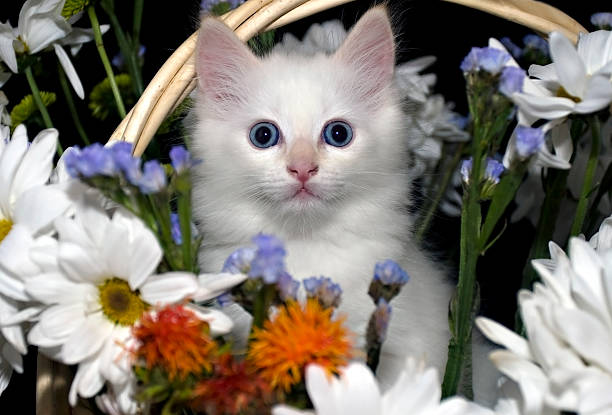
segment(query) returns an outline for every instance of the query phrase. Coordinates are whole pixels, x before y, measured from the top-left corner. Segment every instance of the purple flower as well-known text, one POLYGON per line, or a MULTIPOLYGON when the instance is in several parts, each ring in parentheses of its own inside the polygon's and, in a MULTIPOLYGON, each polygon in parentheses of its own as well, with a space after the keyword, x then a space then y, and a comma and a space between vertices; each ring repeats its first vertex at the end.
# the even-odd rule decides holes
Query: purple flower
POLYGON ((525 159, 536 153, 543 144, 545 140, 545 133, 543 129, 539 128, 534 128, 523 126, 518 126, 516 129, 516 150, 520 158, 525 159))
MULTIPOLYGON (((120 52, 114 56, 111 62, 114 66, 120 69, 124 66, 125 62, 124 56, 122 52, 120 52)), ((144 55, 146 51, 146 47, 144 45, 140 45, 139 48, 138 54, 138 58, 142 58, 144 55)))
POLYGON ((459 114, 455 113, 453 113, 450 118, 449 122, 461 130, 465 130, 470 120, 470 116, 463 116, 459 114))
POLYGON ((290 274, 284 271, 280 276, 277 283, 277 287, 279 292, 279 295, 282 301, 295 300, 297 299, 297 295, 300 283, 292 278, 290 274))
POLYGON ((247 247, 238 249, 231 254, 226 260, 222 268, 222 272, 226 272, 234 274, 240 273, 247 274, 250 269, 251 263, 255 257, 256 248, 251 247, 247 247))
POLYGON ((245 1, 246 0, 202 0, 200 4, 200 7, 202 11, 211 11, 214 6, 221 3, 228 3, 228 4, 232 10, 245 1))
POLYGON ((504 51, 489 47, 481 48, 473 47, 463 61, 460 67, 463 72, 470 72, 482 70, 494 75, 500 72, 508 60, 510 59, 510 55, 504 51))
POLYGON ((182 244, 182 237, 180 225, 180 220, 178 214, 174 213, 170 213, 171 227, 171 235, 175 243, 175 244, 180 245, 182 244))
POLYGON ((378 300, 377 306, 373 314, 375 330, 378 342, 383 343, 385 339, 392 311, 391 307, 383 297, 378 300))
POLYGON ((501 93, 510 98, 514 92, 522 92, 523 84, 526 75, 525 71, 520 68, 512 66, 508 66, 503 69, 501 75, 499 85, 499 89, 501 93))
POLYGON ((513 57, 518 59, 522 54, 522 49, 517 45, 508 37, 504 37, 499 40, 503 44, 513 57))
POLYGON ((169 154, 173 168, 179 174, 185 171, 191 167, 192 163, 190 153, 182 146, 175 146, 170 150, 169 154))
POLYGON ((391 259, 384 260, 386 261, 379 262, 375 265, 374 274, 374 280, 380 281, 385 285, 403 285, 408 282, 409 278, 408 274, 401 268, 401 266, 391 259))
POLYGON ((523 53, 524 53, 528 50, 534 50, 539 52, 546 56, 549 56, 549 48, 548 43, 546 40, 539 36, 531 34, 527 34, 523 39, 525 45, 525 49, 523 53))
POLYGON ((487 162, 485 170, 485 179, 495 184, 499 183, 500 177, 504 170, 505 170, 503 164, 496 160, 492 158, 487 158, 487 162))
POLYGON ((590 19, 591 23, 598 28, 604 30, 612 30, 612 13, 608 12, 600 12, 592 15, 590 19))
POLYGON ((64 159, 67 171, 72 177, 81 177, 90 178, 97 175, 112 176, 116 174, 115 164, 108 149, 97 142, 81 150, 77 147, 72 150, 64 159))
POLYGON ((341 300, 342 290, 339 284, 334 283, 329 277, 311 277, 303 280, 304 287, 308 298, 316 298, 324 308, 334 307, 338 307, 341 300))
POLYGON ((123 174, 127 181, 134 186, 138 186, 142 176, 141 166, 141 162, 140 158, 132 156, 132 151, 133 147, 131 143, 125 142, 118 142, 110 148, 113 159, 116 166, 123 174))
POLYGON ((167 184, 166 174, 163 168, 159 162, 154 160, 145 163, 143 167, 143 173, 138 183, 138 185, 142 193, 147 194, 151 194, 159 192, 165 188, 167 184))
POLYGON ((271 284, 276 283, 285 271, 284 258, 286 254, 282 241, 274 236, 264 234, 260 234, 252 238, 257 247, 255 257, 251 262, 250 270, 248 276, 252 278, 262 277, 266 284, 271 284))
POLYGON ((473 161, 471 157, 463 160, 460 167, 460 172, 462 179, 462 181, 466 184, 470 183, 469 182, 470 177, 473 161))

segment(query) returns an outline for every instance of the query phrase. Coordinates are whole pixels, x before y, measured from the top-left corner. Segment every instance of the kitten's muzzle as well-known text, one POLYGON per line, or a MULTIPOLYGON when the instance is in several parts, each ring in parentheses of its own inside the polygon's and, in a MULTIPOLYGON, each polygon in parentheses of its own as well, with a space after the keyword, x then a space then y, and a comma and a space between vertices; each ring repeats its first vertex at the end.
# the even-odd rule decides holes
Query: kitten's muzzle
POLYGON ((289 174, 294 177, 303 184, 307 182, 312 176, 316 175, 319 169, 319 166, 312 162, 303 161, 299 161, 287 166, 287 170, 289 174))

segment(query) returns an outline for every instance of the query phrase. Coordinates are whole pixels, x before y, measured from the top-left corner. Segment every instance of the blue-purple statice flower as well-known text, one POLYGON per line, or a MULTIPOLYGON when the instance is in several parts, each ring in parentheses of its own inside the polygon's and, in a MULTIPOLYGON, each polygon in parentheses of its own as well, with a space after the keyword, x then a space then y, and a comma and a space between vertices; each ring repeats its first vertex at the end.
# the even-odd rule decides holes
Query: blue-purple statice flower
POLYGON ((374 281, 381 281, 385 285, 403 285, 407 283, 409 279, 408 275, 401 267, 398 263, 390 259, 389 259, 379 262, 375 265, 374 274, 374 281))
MULTIPOLYGON (((125 60, 124 56, 122 52, 120 52, 114 56, 111 62, 113 65, 119 69, 123 69, 123 68, 125 64, 125 60)), ((139 60, 143 59, 144 55, 146 52, 146 48, 144 45, 140 45, 139 48, 138 52, 138 56, 139 60)))
POLYGON ((115 143, 110 149, 111 153, 116 166, 117 170, 121 172, 129 183, 137 187, 142 177, 141 162, 140 158, 133 156, 132 152, 133 148, 132 144, 123 141, 115 143))
POLYGON ((498 74, 502 69, 510 58, 510 55, 504 51, 488 47, 483 48, 473 47, 461 63, 460 67, 463 72, 473 72, 482 70, 494 75, 498 74))
POLYGON ((486 180, 494 184, 499 183, 501 174, 505 171, 504 167, 502 163, 492 158, 487 158, 487 163, 485 169, 485 173, 484 175, 486 180))
POLYGON ((208 12, 212 10, 215 5, 222 3, 227 3, 230 7, 230 9, 233 9, 244 2, 246 0, 202 0, 200 4, 200 7, 202 11, 208 12))
POLYGON ((544 143, 545 139, 545 131, 541 128, 534 128, 523 126, 518 126, 516 129, 516 140, 515 144, 517 153, 521 159, 527 159, 537 152, 544 143))
POLYGON ((329 277, 311 277, 303 280, 303 284, 308 298, 312 298, 317 299, 324 308, 334 307, 338 307, 341 301, 342 290, 339 284, 334 283, 329 277))
POLYGON ((143 173, 138 185, 143 194, 150 194, 157 193, 164 189, 167 184, 166 172, 159 162, 155 160, 147 161, 143 166, 143 173))
POLYGON ((608 12, 600 12, 592 15, 590 20, 593 25, 599 29, 604 30, 612 30, 612 13, 608 12))
POLYGON ((500 41, 513 57, 517 59, 522 55, 522 48, 517 45, 508 37, 504 37, 500 39, 500 41))
POLYGON ((460 173, 463 183, 468 184, 469 184, 469 182, 473 161, 471 157, 470 158, 462 160, 460 167, 460 173))
POLYGON ((507 97, 511 97, 513 93, 522 92, 524 80, 526 76, 525 71, 518 67, 512 66, 507 66, 502 70, 500 78, 499 87, 499 91, 507 97))
POLYGON ((239 273, 248 274, 251 266, 251 263, 255 257, 256 252, 256 248, 252 247, 243 247, 245 248, 240 248, 233 252, 226 260, 221 271, 224 272, 235 274, 239 273))
POLYGON ((379 298, 375 311, 373 313, 373 319, 375 332, 377 339, 378 343, 383 343, 386 337, 391 316, 392 308, 384 298, 379 298))
POLYGON ((271 284, 276 283, 285 271, 285 265, 284 260, 286 253, 282 241, 274 236, 263 234, 259 234, 252 239, 256 246, 255 258, 251 261, 251 265, 248 276, 252 278, 256 278, 261 277, 266 284, 271 284))
POLYGON ((533 50, 542 54, 545 56, 550 56, 548 42, 543 38, 537 35, 529 34, 523 38, 523 42, 525 46, 523 53, 524 55, 528 50, 533 50))
POLYGON ((192 165, 192 161, 190 153, 182 146, 175 146, 170 150, 169 155, 171 162, 172 166, 178 175, 189 169, 192 165))
POLYGON ((287 272, 283 272, 280 276, 277 283, 278 293, 281 300, 285 302, 291 300, 296 300, 300 284, 297 280, 293 279, 291 275, 287 272))
POLYGON ((82 149, 75 147, 64 157, 64 162, 68 173, 73 177, 80 177, 89 178, 100 175, 113 177, 117 172, 112 156, 105 147, 98 143, 95 143, 82 149))

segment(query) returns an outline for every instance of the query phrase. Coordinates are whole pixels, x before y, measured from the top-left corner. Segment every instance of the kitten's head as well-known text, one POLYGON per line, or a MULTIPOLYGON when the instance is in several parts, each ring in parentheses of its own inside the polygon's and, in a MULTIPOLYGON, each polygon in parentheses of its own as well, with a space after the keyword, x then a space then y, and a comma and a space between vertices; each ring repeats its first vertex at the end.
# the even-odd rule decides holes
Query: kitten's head
POLYGON ((276 215, 318 218, 341 211, 345 204, 366 202, 387 187, 402 184, 405 192, 405 136, 403 117, 392 86, 394 66, 394 39, 386 9, 379 7, 368 11, 354 27, 338 50, 332 55, 321 54, 308 57, 278 52, 259 60, 223 23, 212 18, 203 20, 196 52, 196 69, 198 76, 198 93, 195 112, 198 118, 193 133, 193 151, 205 161, 199 165, 203 193, 194 203, 223 200, 227 203, 245 203, 276 215))

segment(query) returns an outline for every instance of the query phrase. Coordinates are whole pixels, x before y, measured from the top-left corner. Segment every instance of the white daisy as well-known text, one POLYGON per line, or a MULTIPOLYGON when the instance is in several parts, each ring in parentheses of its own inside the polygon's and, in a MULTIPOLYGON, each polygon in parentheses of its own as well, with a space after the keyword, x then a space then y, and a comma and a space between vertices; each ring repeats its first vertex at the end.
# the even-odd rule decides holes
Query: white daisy
POLYGON ((316 411, 302 411, 281 405, 275 407, 272 411, 273 415, 302 415, 307 414, 328 415, 346 414, 357 415, 403 415, 407 414, 416 415, 454 414, 494 415, 492 411, 460 397, 453 397, 440 402, 441 392, 437 373, 434 368, 424 369, 423 364, 409 357, 402 371, 393 386, 387 391, 381 394, 380 388, 371 370, 363 363, 355 362, 348 365, 339 378, 329 377, 324 369, 317 365, 309 365, 306 370, 306 388, 316 411))
MULTIPOLYGON (((69 401, 74 405, 78 395, 89 398, 95 395, 107 381, 114 385, 124 386, 131 381, 131 367, 126 350, 131 340, 130 329, 149 306, 169 304, 182 301, 202 291, 195 275, 185 272, 154 273, 162 258, 162 251, 154 235, 138 218, 118 209, 111 218, 95 203, 86 200, 77 205, 74 219, 61 218, 54 222, 58 233, 57 254, 57 266, 45 264, 45 273, 26 280, 26 290, 34 298, 46 306, 28 335, 29 342, 40 347, 53 358, 68 364, 78 364, 78 369, 70 391, 69 401)), ((233 324, 223 313, 212 310, 206 310, 198 315, 209 322, 213 334, 227 333, 233 324)))
POLYGON ((554 120, 564 118, 570 114, 586 114, 595 112, 604 108, 612 103, 612 83, 610 77, 612 73, 612 32, 600 30, 595 32, 580 35, 576 49, 565 36, 558 32, 552 32, 549 37, 550 50, 553 63, 545 66, 533 65, 529 68, 529 75, 538 79, 530 81, 531 87, 512 96, 518 106, 520 111, 528 118, 554 120))
POLYGON ((570 240, 568 257, 554 242, 550 244, 551 260, 534 260, 534 266, 542 279, 542 283, 535 283, 533 291, 522 290, 519 294, 519 305, 527 333, 527 340, 497 323, 484 318, 477 319, 477 324, 487 337, 509 349, 492 352, 491 358, 500 371, 517 383, 523 396, 525 414, 537 414, 544 410, 569 411, 585 414, 597 414, 610 413, 612 409, 612 355, 609 351, 612 340, 612 246, 612 216, 603 222, 598 233, 588 242, 576 237, 570 240))
MULTIPOLYGON (((4 62, 13 73, 18 73, 17 54, 35 54, 49 47, 53 47, 59 61, 78 96, 83 100, 84 94, 83 87, 74 67, 67 54, 61 46, 63 44, 72 46, 73 55, 77 51, 81 44, 92 40, 91 31, 83 29, 73 29, 61 14, 65 0, 27 0, 23 5, 19 15, 18 26, 14 29, 9 22, 0 23, 0 60, 4 62)), ((109 29, 109 25, 100 28, 103 32, 109 29)))

